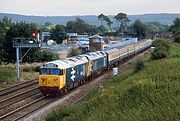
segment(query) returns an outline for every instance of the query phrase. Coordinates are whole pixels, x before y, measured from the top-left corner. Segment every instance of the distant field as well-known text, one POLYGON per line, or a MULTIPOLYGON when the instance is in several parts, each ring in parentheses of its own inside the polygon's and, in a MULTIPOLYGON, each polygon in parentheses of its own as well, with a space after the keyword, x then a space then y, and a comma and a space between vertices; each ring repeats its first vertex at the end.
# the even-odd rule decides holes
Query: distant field
POLYGON ((180 119, 180 70, 180 44, 176 43, 171 43, 171 55, 169 58, 155 61, 146 60, 145 67, 137 73, 134 73, 132 69, 131 69, 108 81, 101 87, 94 91, 82 102, 71 107, 60 109, 52 113, 47 117, 47 121, 61 121, 59 120, 68 121, 110 121, 108 120, 117 121, 179 121, 180 119))

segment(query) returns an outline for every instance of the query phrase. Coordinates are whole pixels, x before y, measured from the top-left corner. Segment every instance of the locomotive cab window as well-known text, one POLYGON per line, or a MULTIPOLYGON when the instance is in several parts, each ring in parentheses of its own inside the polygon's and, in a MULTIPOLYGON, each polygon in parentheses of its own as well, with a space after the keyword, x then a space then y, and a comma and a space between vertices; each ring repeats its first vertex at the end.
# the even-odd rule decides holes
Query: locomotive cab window
POLYGON ((44 68, 40 70, 40 75, 63 75, 63 70, 59 69, 51 69, 49 68, 47 69, 44 68))

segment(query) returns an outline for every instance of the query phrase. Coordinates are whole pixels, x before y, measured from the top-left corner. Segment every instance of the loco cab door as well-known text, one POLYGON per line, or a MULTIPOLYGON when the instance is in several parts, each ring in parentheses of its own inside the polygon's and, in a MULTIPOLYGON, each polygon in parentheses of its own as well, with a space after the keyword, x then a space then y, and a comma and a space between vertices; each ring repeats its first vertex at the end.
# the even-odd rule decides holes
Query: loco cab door
POLYGON ((87 74, 88 78, 91 74, 92 64, 92 60, 90 58, 88 62, 87 74))
POLYGON ((60 90, 65 87, 66 83, 66 69, 61 69, 63 70, 63 74, 61 75, 59 80, 60 80, 59 86, 59 90, 60 90))

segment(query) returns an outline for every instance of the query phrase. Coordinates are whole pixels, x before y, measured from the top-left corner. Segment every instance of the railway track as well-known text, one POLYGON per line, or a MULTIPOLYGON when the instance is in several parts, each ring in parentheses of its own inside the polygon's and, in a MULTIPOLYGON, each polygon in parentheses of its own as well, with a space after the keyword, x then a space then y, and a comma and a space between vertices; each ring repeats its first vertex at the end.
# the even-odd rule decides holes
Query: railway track
MULTIPOLYGON (((32 80, 28 81, 18 84, 14 85, 2 90, 0 90, 0 117, 2 117, 4 115, 5 115, 14 110, 25 104, 34 100, 37 98, 42 97, 42 95, 39 90, 38 87, 37 82, 38 84, 37 79, 36 80, 32 80)), ((1 121, 2 119, 0 118, 1 121)))
POLYGON ((14 85, 4 89, 0 90, 0 98, 3 96, 18 90, 22 89, 26 87, 30 87, 29 86, 39 83, 37 81, 37 79, 32 80, 28 81, 18 84, 14 85))
POLYGON ((40 93, 38 87, 34 87, 36 88, 30 89, 28 90, 15 95, 9 97, 2 100, 0 100, 0 110, 12 104, 24 99, 36 94, 40 93))
POLYGON ((9 112, 1 116, 0 115, 0 120, 7 121, 15 121, 19 120, 24 117, 41 108, 54 101, 58 99, 59 99, 59 97, 53 98, 47 98, 44 96, 39 96, 38 98, 28 103, 27 104, 15 109, 15 110, 9 112))
POLYGON ((2 90, 0 90, 0 121, 14 121, 19 120, 29 114, 52 102, 59 98, 60 97, 54 98, 45 98, 39 90, 38 84, 37 80, 32 80, 18 84, 15 85, 2 90))

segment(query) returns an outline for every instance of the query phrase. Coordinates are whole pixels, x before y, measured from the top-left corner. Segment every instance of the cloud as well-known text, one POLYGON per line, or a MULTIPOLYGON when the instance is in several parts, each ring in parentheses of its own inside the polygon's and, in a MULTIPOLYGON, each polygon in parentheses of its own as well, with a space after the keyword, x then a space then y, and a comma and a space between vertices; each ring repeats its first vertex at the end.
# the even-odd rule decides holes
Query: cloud
POLYGON ((0 0, 0 12, 15 13, 33 15, 50 15, 48 16, 55 15, 84 15, 95 14, 97 15, 101 13, 108 14, 116 14, 119 12, 124 12, 128 14, 158 13, 166 12, 175 13, 180 13, 180 9, 179 4, 180 6, 180 0, 37 0, 0 0))

